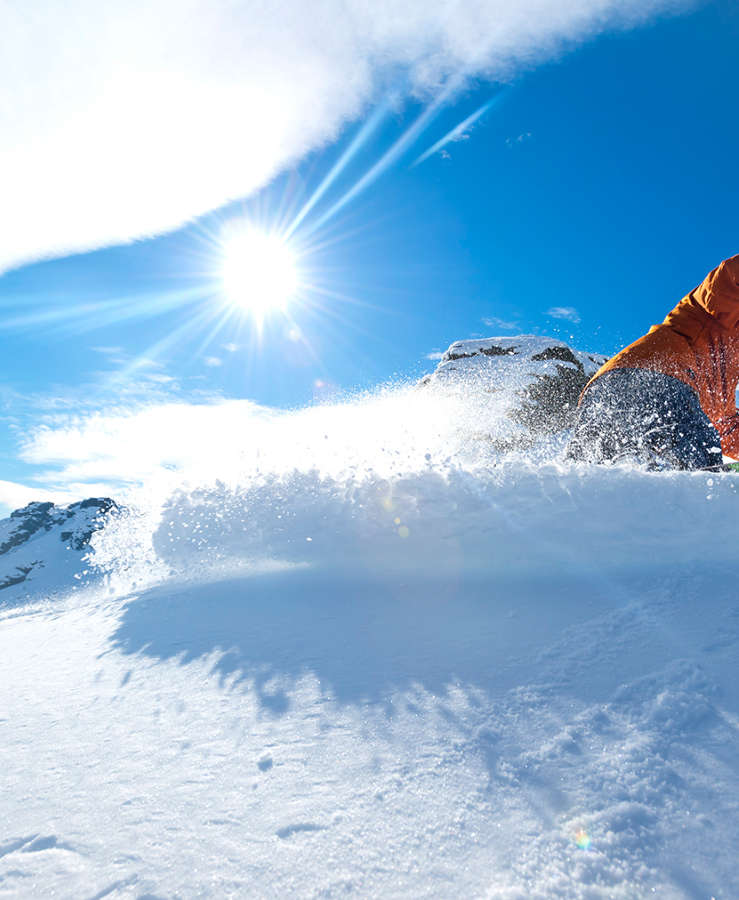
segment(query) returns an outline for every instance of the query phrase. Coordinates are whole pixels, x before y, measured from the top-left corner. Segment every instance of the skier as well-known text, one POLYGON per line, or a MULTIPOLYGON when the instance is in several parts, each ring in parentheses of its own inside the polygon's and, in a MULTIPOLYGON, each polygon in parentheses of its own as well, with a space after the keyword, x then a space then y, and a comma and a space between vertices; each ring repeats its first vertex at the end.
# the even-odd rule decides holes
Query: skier
POLYGON ((721 467, 722 454, 739 459, 739 416, 734 398, 739 375, 739 254, 719 264, 698 287, 685 296, 660 325, 652 326, 649 332, 604 364, 586 386, 580 398, 578 417, 567 452, 567 458, 599 463, 629 459, 656 468, 700 469, 721 467))

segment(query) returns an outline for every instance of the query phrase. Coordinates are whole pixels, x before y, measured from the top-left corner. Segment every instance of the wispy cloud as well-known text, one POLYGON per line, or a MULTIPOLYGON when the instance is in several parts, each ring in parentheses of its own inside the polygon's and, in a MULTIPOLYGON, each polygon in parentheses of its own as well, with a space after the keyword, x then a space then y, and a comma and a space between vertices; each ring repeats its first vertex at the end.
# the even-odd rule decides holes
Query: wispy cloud
POLYGON ((633 25, 661 11, 675 8, 675 0, 519 0, 459 0, 450 16, 448 4, 409 0, 400 5, 392 0, 323 0, 318 4, 290 0, 280 3, 234 3, 229 0, 131 0, 123 6, 90 0, 41 1, 31 4, 3 4, 0 8, 0 173, 13 173, 2 182, 3 212, 0 228, 0 270, 30 260, 106 245, 169 230, 234 198, 246 196, 303 155, 335 138, 346 124, 361 117, 378 100, 391 75, 401 95, 439 99, 441 85, 464 87, 468 78, 502 78, 606 29, 633 25))
POLYGON ((515 137, 509 137, 506 139, 506 143, 509 148, 512 148, 528 141, 532 138, 532 132, 524 132, 515 137))
POLYGON ((176 384, 176 380, 173 376, 157 372, 150 373, 146 373, 141 377, 146 381, 152 384, 172 386, 176 384))
POLYGON ((442 359, 444 355, 444 352, 435 350, 430 352, 425 355, 425 358, 432 361, 438 361, 442 359))
POLYGON ((73 492, 48 490, 44 488, 32 487, 22 483, 0 480, 0 516, 4 516, 13 510, 24 506, 33 501, 50 501, 64 504, 77 499, 73 492))
POLYGON ((577 309, 569 306, 565 307, 556 306, 548 309, 546 315, 552 318, 563 320, 566 320, 574 324, 580 323, 581 319, 580 315, 577 309))
POLYGON ((519 324, 514 321, 505 320, 501 318, 493 316, 485 317, 481 321, 488 327, 507 331, 519 329, 519 324))

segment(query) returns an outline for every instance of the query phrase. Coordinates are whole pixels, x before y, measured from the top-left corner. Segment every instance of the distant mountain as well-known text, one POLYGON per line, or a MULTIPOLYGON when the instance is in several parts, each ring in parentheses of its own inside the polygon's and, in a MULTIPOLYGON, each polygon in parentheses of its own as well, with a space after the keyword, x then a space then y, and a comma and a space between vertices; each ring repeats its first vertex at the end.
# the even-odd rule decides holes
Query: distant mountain
POLYGON ((578 351, 559 339, 528 335, 510 337, 495 337, 454 342, 446 351, 434 372, 422 379, 421 384, 489 399, 495 410, 495 420, 500 422, 500 412, 504 412, 512 427, 509 433, 499 435, 502 444, 524 443, 571 427, 579 396, 587 383, 608 357, 598 354, 578 351))
POLYGON ((0 521, 0 592, 17 588, 8 594, 0 593, 0 603, 12 594, 14 598, 31 590, 66 587, 85 571, 85 557, 92 535, 103 527, 109 516, 119 511, 118 505, 111 498, 90 498, 65 506, 57 506, 51 502, 33 502, 11 513, 10 517, 0 521))

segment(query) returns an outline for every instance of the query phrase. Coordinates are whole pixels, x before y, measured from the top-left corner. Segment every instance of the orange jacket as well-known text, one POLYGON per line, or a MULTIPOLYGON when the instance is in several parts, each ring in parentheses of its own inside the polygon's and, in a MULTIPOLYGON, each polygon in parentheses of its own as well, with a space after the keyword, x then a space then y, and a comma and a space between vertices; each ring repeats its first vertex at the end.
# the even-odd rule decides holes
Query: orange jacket
POLYGON ((723 262, 714 270, 670 312, 662 324, 652 326, 648 333, 618 353, 595 374, 594 379, 607 371, 620 368, 642 368, 656 371, 678 378, 696 391, 703 409, 720 434, 723 454, 739 459, 739 416, 735 401, 735 392, 739 376, 739 254, 723 262))

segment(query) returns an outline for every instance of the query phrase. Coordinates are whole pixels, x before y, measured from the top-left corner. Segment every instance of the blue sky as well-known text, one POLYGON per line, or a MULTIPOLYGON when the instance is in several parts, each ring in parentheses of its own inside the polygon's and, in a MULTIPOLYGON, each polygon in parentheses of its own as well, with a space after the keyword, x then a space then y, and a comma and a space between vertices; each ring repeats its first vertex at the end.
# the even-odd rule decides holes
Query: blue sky
MULTIPOLYGON (((557 335, 583 349, 611 353, 641 334, 723 258, 739 251, 736 90, 739 83, 739 8, 728 0, 652 17, 628 29, 606 27, 491 74, 475 73, 437 109, 430 90, 420 99, 408 95, 408 74, 385 74, 357 115, 346 114, 308 153, 297 147, 291 164, 278 167, 266 186, 164 235, 13 268, 0 275, 0 331, 4 363, 0 390, 5 426, 0 434, 0 481, 55 483, 43 470, 55 455, 23 452, 35 427, 54 428, 76 418, 155 403, 207 403, 218 397, 245 398, 269 406, 294 407, 395 379, 417 377, 435 364, 428 356, 459 339, 494 334, 537 333, 557 335), (218 294, 219 240, 225 224, 242 217, 272 227, 292 221, 360 134, 366 135, 347 165, 302 220, 292 236, 306 283, 286 315, 274 314, 258 329, 250 316, 225 312, 218 294), (378 177, 334 213, 325 217, 397 142, 413 134, 378 177), (414 162, 450 130, 491 100, 490 107, 469 129, 415 166, 414 162)), ((25 255, 58 253, 59 237, 21 251, 25 255)), ((59 215, 59 202, 48 196, 49 220, 59 215)), ((86 220, 82 244, 98 242, 86 220)), ((100 244, 108 243, 101 219, 100 244)))

